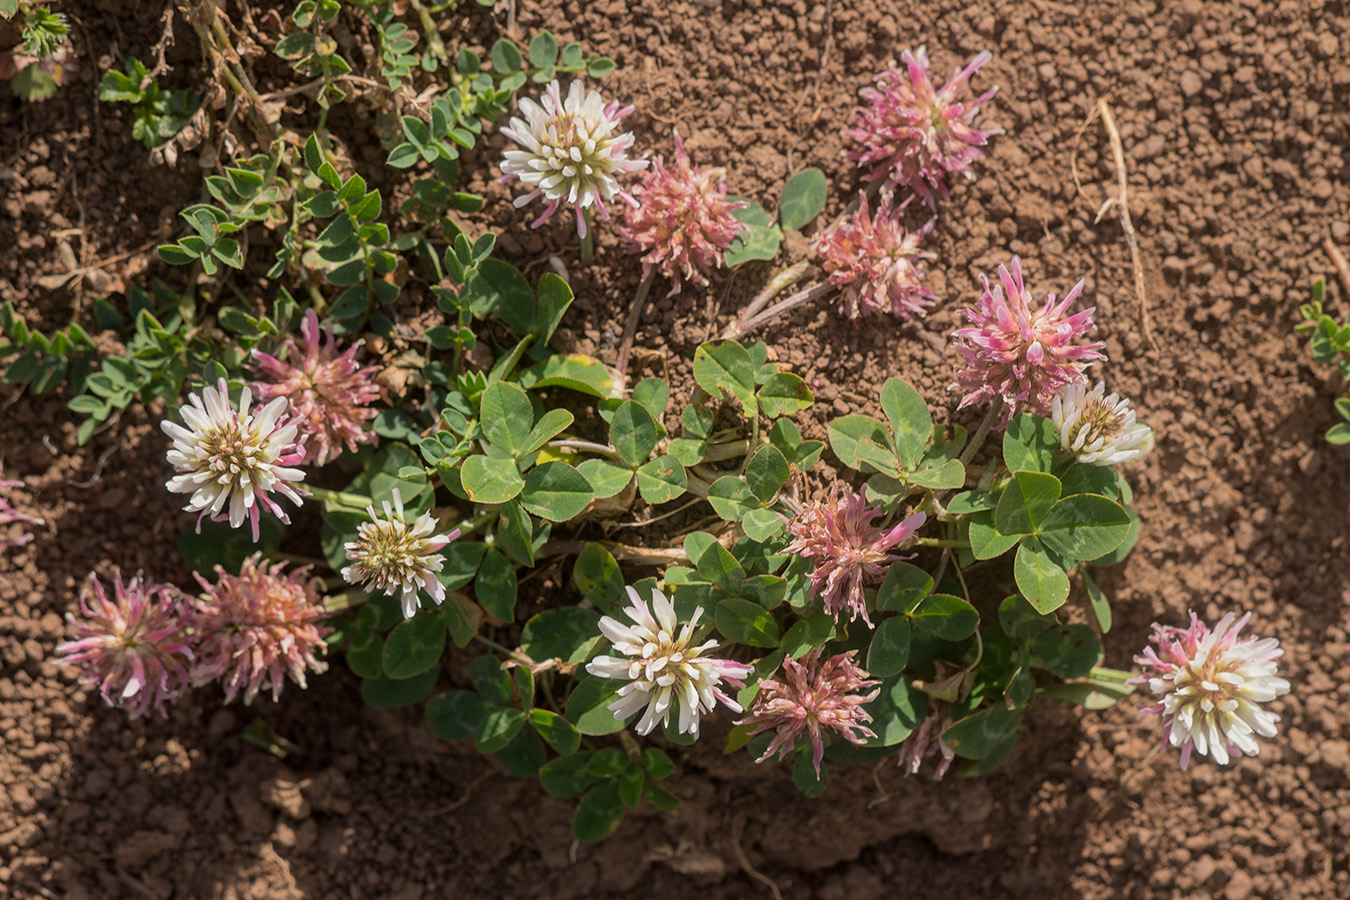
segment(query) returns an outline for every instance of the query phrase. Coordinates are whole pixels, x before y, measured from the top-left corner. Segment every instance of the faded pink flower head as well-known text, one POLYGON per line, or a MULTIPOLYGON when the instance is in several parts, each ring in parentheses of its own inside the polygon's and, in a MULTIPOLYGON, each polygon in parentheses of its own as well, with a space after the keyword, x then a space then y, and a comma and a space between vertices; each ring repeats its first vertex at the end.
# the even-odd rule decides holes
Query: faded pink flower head
POLYGON ((627 152, 635 141, 631 133, 620 132, 621 120, 633 111, 633 106, 621 107, 618 102, 606 103, 597 91, 586 91, 580 79, 575 79, 564 99, 559 81, 550 82, 539 102, 523 97, 519 101, 520 115, 499 131, 518 146, 505 151, 501 165, 503 182, 519 180, 532 190, 512 201, 518 209, 541 195, 549 205, 531 225, 532 229, 546 222, 560 205, 574 208, 579 236, 585 239, 587 230, 583 211, 594 205, 604 219, 611 217, 607 205, 617 198, 633 206, 637 202, 620 184, 617 177, 646 168, 648 160, 628 160, 627 152))
MULTIPOLYGON (((16 511, 4 497, 0 497, 0 526, 18 523, 37 525, 43 525, 45 520, 16 511)), ((30 542, 34 538, 31 533, 20 531, 13 537, 0 536, 0 556, 7 548, 22 546, 30 542)), ((15 487, 22 487, 24 482, 0 480, 0 492, 15 487)))
POLYGON ((947 199, 946 173, 956 172, 973 179, 970 164, 984 155, 980 148, 1000 129, 980 130, 972 126, 984 103, 995 95, 995 87, 966 104, 957 101, 957 95, 975 72, 993 58, 988 51, 978 54, 966 67, 955 72, 951 81, 935 92, 929 73, 929 62, 923 47, 914 54, 906 50, 901 57, 907 72, 893 66, 877 76, 875 86, 860 90, 864 105, 855 110, 853 125, 841 133, 863 146, 844 155, 868 170, 866 176, 869 181, 884 179, 887 189, 905 185, 934 207, 938 196, 947 199))
POLYGON ((852 661, 856 651, 838 654, 822 662, 820 658, 823 648, 818 647, 799 660, 784 659, 782 676, 759 680, 759 690, 749 716, 736 724, 755 724, 752 735, 776 729, 777 733, 758 762, 762 762, 777 752, 780 760, 789 756, 803 732, 808 735, 812 746, 812 761, 818 778, 824 750, 824 732, 831 731, 857 745, 876 734, 865 725, 873 719, 862 706, 878 697, 880 681, 868 678, 868 674, 852 661), (875 689, 865 695, 860 692, 870 687, 875 689))
POLYGON ((722 254, 745 226, 734 217, 733 211, 748 205, 742 201, 727 201, 724 169, 716 168, 704 170, 691 164, 677 130, 674 135, 676 151, 674 168, 666 169, 659 155, 634 191, 639 205, 628 208, 618 232, 632 253, 642 254, 644 279, 655 267, 672 283, 671 293, 678 293, 685 282, 706 286, 710 271, 721 264, 722 254))
POLYGON ((926 273, 921 261, 935 258, 933 253, 919 250, 919 242, 933 228, 935 220, 931 220, 916 231, 909 233, 899 221, 899 213, 909 203, 908 199, 893 211, 889 196, 883 199, 875 217, 870 216, 865 194, 855 214, 816 236, 814 247, 831 282, 841 291, 840 313, 852 319, 884 312, 904 318, 922 316, 936 296, 921 284, 926 273))
POLYGON ((1260 750, 1254 736, 1274 737, 1279 716, 1259 706, 1289 692, 1290 682, 1276 676, 1277 660, 1284 654, 1277 639, 1238 638, 1251 613, 1238 617, 1228 612, 1212 631, 1192 611, 1188 629, 1153 624, 1152 644, 1133 660, 1144 672, 1126 683, 1147 685, 1160 702, 1140 710, 1143 715, 1160 714, 1163 722, 1162 742, 1180 748, 1180 768, 1188 768, 1192 751, 1211 756, 1221 766, 1237 755, 1257 756, 1260 750))
POLYGON ((57 664, 80 668, 80 684, 98 689, 106 704, 126 710, 133 720, 153 710, 166 716, 166 706, 179 698, 190 686, 190 665, 194 657, 195 616, 185 596, 174 586, 145 582, 139 574, 124 585, 118 572, 114 576, 113 599, 109 599, 96 575, 91 573, 79 597, 79 615, 68 613, 66 618, 73 627, 75 638, 56 646, 57 664))
POLYGON ((349 584, 359 585, 368 592, 380 591, 392 596, 399 592, 405 617, 412 618, 420 607, 420 591, 425 590, 438 605, 445 600, 445 588, 437 576, 445 562, 440 551, 462 533, 458 528, 446 534, 435 534, 438 523, 430 510, 426 510, 411 523, 407 522, 400 491, 395 487, 392 492, 393 502, 383 501, 383 519, 376 514, 373 501, 367 510, 370 521, 358 525, 356 540, 344 544, 347 559, 351 564, 341 569, 341 575, 349 584))
POLYGON ((1003 425, 1019 410, 1045 415, 1050 412, 1055 394, 1066 385, 1087 380, 1082 370, 1093 361, 1105 359, 1101 341, 1078 346, 1071 343, 1092 329, 1093 307, 1067 316, 1066 311, 1082 292, 1084 283, 1081 279, 1059 303, 1052 292, 1041 309, 1033 311, 1031 296, 1023 281, 1020 258, 1013 257, 1009 267, 999 266, 1000 285, 991 288, 987 276, 981 276, 985 288, 977 308, 961 310, 971 325, 955 331, 956 349, 966 364, 956 375, 956 386, 966 392, 959 407, 1004 400, 1003 425))
POLYGON ((196 602, 201 634, 192 675, 196 685, 219 679, 229 703, 241 692, 247 706, 259 692, 270 689, 273 701, 279 698, 287 676, 303 689, 307 672, 322 673, 328 666, 316 656, 326 648, 324 639, 333 629, 316 623, 327 616, 321 593, 322 579, 309 577, 309 566, 283 575, 284 563, 260 566, 261 554, 255 554, 244 562, 237 577, 216 566, 217 583, 213 585, 199 574, 195 575, 205 592, 196 602))
POLYGON ((166 457, 179 473, 166 483, 171 492, 191 494, 186 510, 198 513, 198 531, 202 518, 228 522, 238 529, 247 517, 251 525, 253 541, 259 540, 261 511, 265 509, 284 523, 291 521, 282 506, 271 496, 275 493, 300 506, 303 490, 299 485, 306 473, 290 467, 301 462, 306 456, 297 416, 286 416, 287 400, 279 396, 254 411, 249 387, 242 388, 238 412, 231 406, 227 381, 221 378, 216 387, 206 386, 200 395, 189 395, 190 403, 179 408, 186 426, 164 419, 160 427, 174 442, 166 457))
POLYGON ((841 483, 835 482, 827 500, 809 505, 786 524, 794 540, 783 552, 815 559, 815 568, 811 576, 813 593, 822 595, 825 611, 838 619, 847 611, 851 622, 860 616, 870 626, 864 591, 864 585, 878 583, 884 575, 887 564, 900 558, 887 552, 910 537, 927 519, 922 511, 910 516, 889 530, 881 530, 870 523, 882 514, 879 508, 869 508, 863 491, 839 497, 841 483))
POLYGON ((913 775, 918 773, 925 758, 937 753, 939 759, 932 773, 933 780, 941 780, 954 760, 955 751, 942 737, 952 723, 946 704, 930 700, 928 713, 918 727, 902 742, 898 758, 899 764, 906 774, 913 775))
POLYGON ((364 342, 358 341, 340 354, 330 326, 326 331, 327 344, 320 344, 321 333, 316 313, 309 309, 301 326, 304 343, 303 351, 289 335, 279 350, 281 359, 254 349, 253 354, 263 379, 251 385, 261 402, 284 396, 289 401, 291 414, 300 418, 300 428, 306 439, 305 464, 323 465, 340 456, 344 446, 354 452, 359 444, 376 443, 378 436, 363 428, 364 423, 376 417, 377 411, 368 406, 380 393, 373 380, 379 366, 361 368, 356 360, 364 342))

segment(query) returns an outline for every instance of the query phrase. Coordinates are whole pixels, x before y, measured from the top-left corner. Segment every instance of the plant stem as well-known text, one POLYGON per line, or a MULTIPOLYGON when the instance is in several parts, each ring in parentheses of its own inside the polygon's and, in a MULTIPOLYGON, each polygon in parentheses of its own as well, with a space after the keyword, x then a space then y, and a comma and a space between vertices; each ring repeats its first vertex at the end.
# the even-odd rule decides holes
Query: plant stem
POLYGON ((751 442, 747 438, 710 446, 704 456, 703 462, 716 462, 739 457, 747 454, 751 446, 751 442))
POLYGON ((920 546, 951 548, 963 548, 971 546, 968 541, 933 538, 915 538, 914 543, 920 546))
POLYGON ((1004 402, 1002 397, 997 397, 983 421, 964 449, 959 459, 963 467, 971 461, 987 437, 995 422, 1002 415, 1004 402))
POLYGON ((588 452, 613 458, 617 457, 617 452, 612 448, 606 445, 588 441, 569 439, 561 439, 548 442, 548 447, 588 452))
POLYGON ((458 531, 458 537, 462 538, 475 531, 483 525, 497 518, 501 514, 495 510, 490 512, 482 513, 477 516, 467 519, 458 524, 451 532, 458 531))
POLYGON ((589 208, 583 208, 582 213, 586 233, 580 238, 580 265, 587 266, 592 261, 594 253, 594 231, 592 219, 589 208))
POLYGON ((766 305, 775 296, 782 291, 813 273, 814 269, 808 262, 803 261, 780 271, 769 281, 761 291, 741 312, 739 318, 745 320, 753 316, 766 305))
POLYGON ((362 605, 369 599, 370 595, 358 588, 329 596, 324 605, 325 610, 332 613, 338 613, 362 605))
POLYGON ((417 12, 427 43, 427 52, 434 58, 442 62, 446 61, 449 57, 437 25, 426 6, 419 0, 410 0, 410 6, 417 12))
POLYGON ((626 374, 628 360, 640 321, 642 317, 655 275, 654 269, 649 269, 642 279, 633 300, 620 344, 615 368, 621 380, 626 374))
POLYGON ((833 291, 835 287, 827 280, 792 295, 749 318, 741 317, 721 336, 723 340, 740 338, 764 325, 779 315, 807 302, 823 297, 833 291))
POLYGON ((369 497, 323 488, 312 485, 305 485, 306 489, 313 497, 321 502, 328 502, 355 510, 364 511, 368 507, 373 506, 373 500, 369 497))
MULTIPOLYGON (((636 547, 609 541, 597 541, 600 545, 609 551, 617 561, 624 561, 639 564, 654 565, 689 564, 690 560, 683 547, 661 548, 636 547)), ((575 555, 581 553, 591 542, 579 541, 550 541, 540 550, 540 555, 575 555)))
POLYGON ((267 558, 271 560, 284 562, 295 563, 311 566, 327 566, 328 562, 320 558, 278 551, 271 551, 266 554, 267 558))
POLYGON ((1345 302, 1350 302, 1350 264, 1330 238, 1326 238, 1323 243, 1323 249, 1330 258, 1336 268, 1345 302))
POLYGON ((510 658, 528 665, 533 665, 535 661, 523 653, 518 650, 512 650, 499 643, 475 633, 471 637, 482 644, 505 654, 510 658))

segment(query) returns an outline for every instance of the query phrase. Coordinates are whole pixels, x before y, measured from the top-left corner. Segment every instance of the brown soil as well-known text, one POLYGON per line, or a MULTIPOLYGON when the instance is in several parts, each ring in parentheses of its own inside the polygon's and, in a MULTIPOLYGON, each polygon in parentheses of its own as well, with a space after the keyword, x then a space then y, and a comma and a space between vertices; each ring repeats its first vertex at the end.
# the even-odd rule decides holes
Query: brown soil
MULTIPOLYGON (((1126 668, 1154 619, 1252 609, 1257 632, 1281 638, 1294 691, 1280 702, 1281 736, 1228 770, 1201 763, 1183 775, 1131 701, 1100 715, 1041 703, 1015 756, 982 781, 904 779, 894 767, 837 769, 821 800, 802 799, 783 768, 719 756, 716 730, 696 749, 670 748, 681 770, 670 787, 686 801, 674 816, 639 809, 606 844, 574 847, 568 827, 572 807, 461 747, 435 740, 417 713, 364 709, 341 662, 309 690, 245 710, 200 692, 165 721, 127 723, 48 662, 81 577, 117 566, 187 582, 173 542, 185 518, 164 490, 163 442, 152 415, 136 410, 81 449, 62 401, 0 389, 0 451, 20 509, 46 517, 35 542, 0 561, 0 894, 17 898, 588 897, 770 896, 767 878, 788 898, 1298 898, 1350 897, 1350 726, 1337 710, 1350 696, 1350 471, 1345 450, 1322 442, 1339 386, 1290 332, 1328 237, 1350 244, 1350 3, 1321 0, 1102 3, 807 0, 515 2, 523 33, 546 26, 620 62, 607 90, 635 102, 639 146, 668 154, 675 125, 698 163, 725 166, 733 192, 772 199, 793 170, 818 164, 841 192, 856 186, 839 137, 859 87, 904 47, 926 43, 941 74, 987 46, 996 56, 976 82, 1002 86, 986 120, 1005 128, 973 182, 957 186, 932 240, 937 308, 916 327, 850 326, 821 306, 773 324, 763 335, 817 391, 816 431, 831 413, 873 409, 880 382, 899 373, 950 409, 948 336, 982 273, 1020 253, 1036 291, 1063 290, 1083 275, 1111 361, 1099 370, 1159 431, 1158 451, 1130 470, 1145 528, 1136 553, 1102 578, 1119 620, 1104 640, 1108 664, 1126 668), (1101 124, 1080 128, 1099 95, 1110 97, 1122 132, 1157 349, 1144 342, 1127 247, 1116 216, 1092 222, 1116 175, 1101 124), (243 742, 238 733, 257 716, 305 749, 283 763, 243 742)), ((36 279, 63 270, 63 241, 84 265, 138 248, 172 229, 174 211, 197 197, 201 174, 192 160, 153 169, 120 110, 94 100, 99 71, 130 53, 148 59, 161 4, 73 2, 81 69, 56 99, 34 106, 0 97, 0 294, 43 327, 60 326, 101 287, 49 292, 36 279)), ((610 358, 639 269, 607 235, 596 266, 578 270, 573 239, 563 223, 502 243, 521 265, 559 251, 572 266, 579 302, 564 324, 610 358)), ((637 340, 656 370, 665 353, 677 397, 690 381, 684 361, 714 326, 706 312, 718 286, 657 304, 637 340)), ((180 31, 174 83, 194 81, 194 41, 180 31)), ((733 309, 766 273, 740 275, 722 309, 733 309)), ((497 32, 477 4, 465 4, 480 44, 497 32)), ((140 256, 105 271, 144 281, 140 256)), ((498 203, 498 226, 525 220, 498 203)))

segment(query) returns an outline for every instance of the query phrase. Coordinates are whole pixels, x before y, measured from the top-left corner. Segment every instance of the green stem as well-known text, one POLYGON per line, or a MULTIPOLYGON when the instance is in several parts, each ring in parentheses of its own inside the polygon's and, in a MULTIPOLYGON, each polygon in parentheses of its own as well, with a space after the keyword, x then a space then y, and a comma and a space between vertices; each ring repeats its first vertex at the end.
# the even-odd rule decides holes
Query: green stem
POLYGON ((1098 667, 1094 666, 1089 673, 1089 678, 1099 681, 1113 682, 1120 684, 1125 684, 1132 677, 1134 677, 1134 673, 1127 671, 1104 667, 1098 667))
POLYGON ((501 644, 475 633, 473 639, 489 647, 507 655, 510 658, 528 665, 533 665, 535 661, 520 651, 508 648, 501 644))
POLYGON ((933 538, 916 538, 914 543, 920 546, 951 548, 965 548, 971 546, 968 541, 933 538))
POLYGON ((964 449, 959 459, 963 467, 970 462, 983 444, 994 424, 1002 414, 1004 402, 1002 397, 997 397, 981 424, 964 449))
POLYGON ((743 439, 712 445, 707 449, 702 462, 716 462, 740 457, 746 455, 752 445, 751 441, 743 439))
POLYGON ((416 11, 427 42, 427 52, 434 58, 442 62, 446 61, 449 57, 437 25, 428 9, 418 0, 410 0, 411 7, 416 11))
POLYGON ((460 539, 464 537, 486 524, 496 519, 501 514, 495 510, 494 511, 483 513, 463 521, 456 526, 452 531, 458 530, 460 539))
POLYGON ((606 445, 588 441, 569 439, 561 439, 548 442, 548 446, 555 448, 588 452, 613 458, 617 458, 617 451, 606 445))
MULTIPOLYGON (((752 419, 752 433, 749 442, 748 447, 756 447, 759 441, 760 421, 759 416, 755 415, 752 419)), ((752 457, 750 453, 746 452, 742 461, 739 472, 743 477, 752 457)))
POLYGON ((585 235, 580 238, 580 262, 582 266, 589 265, 594 255, 594 229, 591 214, 589 208, 583 208, 582 214, 585 225, 585 235))
POLYGON ((327 560, 309 556, 279 551, 270 551, 266 555, 269 560, 280 562, 286 562, 312 566, 322 566, 326 567, 328 564, 327 560))
MULTIPOLYGON (((361 590, 349 590, 344 592, 329 596, 325 604, 325 610, 331 613, 338 613, 348 609, 355 608, 365 603, 372 596, 361 590)), ((329 587, 335 587, 347 583, 338 576, 337 578, 338 584, 332 584, 333 579, 325 580, 329 587)))
POLYGON ((369 497, 319 487, 312 485, 305 485, 306 489, 313 497, 321 502, 330 502, 338 506, 347 507, 354 510, 365 511, 367 507, 373 506, 373 500, 369 497))

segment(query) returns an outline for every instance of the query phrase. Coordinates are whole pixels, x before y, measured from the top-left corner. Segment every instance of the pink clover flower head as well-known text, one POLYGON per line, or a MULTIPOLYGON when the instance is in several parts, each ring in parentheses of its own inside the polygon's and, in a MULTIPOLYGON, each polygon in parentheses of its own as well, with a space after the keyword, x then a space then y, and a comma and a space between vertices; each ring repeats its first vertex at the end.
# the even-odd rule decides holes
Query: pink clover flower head
MULTIPOLYGON (((0 526, 18 523, 37 525, 45 524, 43 519, 25 514, 14 509, 7 499, 0 495, 0 526)), ((7 548, 22 546, 30 542, 34 538, 31 533, 20 531, 15 536, 11 537, 0 536, 0 556, 7 548)), ((23 486, 23 481, 11 481, 0 479, 0 491, 23 486)))
POLYGON ((608 206, 617 198, 634 207, 638 202, 619 184, 619 177, 646 168, 648 160, 626 158, 634 140, 632 134, 620 131, 621 120, 633 111, 633 106, 621 107, 618 102, 606 103, 597 91, 587 91, 579 78, 573 81, 564 99, 558 80, 551 81, 538 103, 528 97, 519 99, 519 115, 500 131, 518 146, 504 152, 501 181, 519 180, 531 190, 513 201, 518 209, 542 195, 548 206, 530 226, 537 229, 562 205, 574 209, 579 236, 586 237, 584 210, 594 205, 604 220, 610 217, 608 206))
POLYGON ((368 406, 379 394, 373 379, 379 368, 375 366, 362 368, 356 360, 363 343, 359 340, 340 354, 330 326, 326 331, 327 343, 321 344, 318 316, 309 309, 301 326, 303 350, 290 335, 280 347, 280 358, 255 350, 253 354, 262 380, 251 385, 259 400, 265 402, 283 396, 289 401, 290 413, 299 418, 306 441, 305 464, 324 465, 340 455, 344 447, 355 452, 358 444, 375 443, 378 439, 374 433, 363 428, 364 423, 376 417, 377 411, 368 406))
POLYGON ((757 762, 764 762, 776 752, 782 760, 792 752, 799 737, 804 733, 808 735, 812 748, 812 761, 818 778, 824 750, 824 732, 834 732, 855 745, 876 734, 865 725, 873 719, 862 706, 878 697, 880 681, 868 678, 868 673, 857 666, 853 659, 856 651, 838 654, 821 662, 822 648, 818 647, 799 660, 784 659, 782 676, 759 680, 760 689, 749 715, 738 724, 755 724, 752 735, 771 730, 778 732, 757 762), (865 695, 860 692, 870 687, 875 689, 865 695))
POLYGON ((277 397, 255 411, 251 411, 252 395, 249 387, 242 388, 238 412, 231 407, 227 383, 221 378, 216 388, 206 386, 200 395, 192 394, 180 412, 187 427, 165 419, 160 427, 174 442, 166 457, 179 473, 166 483, 171 492, 191 494, 186 510, 199 513, 197 527, 209 516, 213 521, 229 521, 231 527, 240 527, 246 518, 251 522, 253 540, 258 541, 260 512, 265 510, 289 525, 287 513, 271 496, 275 493, 299 505, 304 494, 299 485, 305 473, 290 466, 301 463, 306 456, 299 430, 300 418, 286 415, 287 398, 277 397))
POLYGON ((687 624, 679 626, 672 603, 659 590, 653 590, 650 608, 633 587, 626 588, 631 604, 623 610, 634 624, 628 625, 606 615, 599 621, 600 630, 621 656, 598 656, 587 664, 588 673, 629 682, 617 691, 617 700, 607 707, 621 721, 646 708, 635 729, 641 734, 648 734, 659 724, 668 725, 673 711, 679 708, 677 731, 698 737, 700 716, 712 713, 718 702, 738 713, 742 707, 722 689, 722 681, 740 689, 753 667, 727 659, 715 658, 709 654, 719 646, 715 640, 694 644, 695 628, 704 611, 698 606, 687 624))
POLYGON ((937 197, 949 198, 946 174, 956 172, 972 180, 971 163, 984 155, 981 149, 1000 129, 979 130, 972 125, 982 106, 996 94, 996 86, 965 104, 956 98, 975 73, 993 58, 987 50, 977 55, 965 68, 956 70, 951 80, 938 91, 933 88, 926 51, 921 47, 915 54, 905 50, 901 58, 906 71, 893 66, 877 76, 875 86, 860 90, 864 104, 855 110, 853 124, 842 132, 843 136, 860 144, 861 148, 844 154, 865 169, 868 181, 884 180, 886 188, 907 187, 935 208, 937 197))
POLYGON ((917 729, 903 741, 898 756, 899 765, 907 776, 918 773, 925 758, 937 754, 939 759, 932 773, 933 780, 941 780, 955 759, 955 751, 942 737, 952 723, 946 705, 930 700, 928 713, 917 729))
POLYGON ((110 599, 98 577, 91 573, 78 599, 78 616, 73 612, 66 614, 75 637, 56 646, 56 664, 80 668, 80 684, 97 688, 106 704, 127 711, 133 720, 154 711, 165 717, 167 705, 177 701, 190 686, 190 667, 194 658, 195 615, 186 597, 174 586, 146 582, 139 574, 124 584, 119 573, 114 574, 113 595, 110 599))
POLYGON ((1109 466, 1137 459, 1154 447, 1154 435, 1148 425, 1136 424, 1136 417, 1128 399, 1122 399, 1115 393, 1106 396, 1104 382, 1099 382, 1090 392, 1082 382, 1065 385, 1054 397, 1051 410, 1051 418, 1060 435, 1062 449, 1073 454, 1079 462, 1099 466, 1109 466))
POLYGON ((1127 683, 1145 684, 1160 702, 1140 710, 1143 715, 1158 714, 1163 722, 1162 744, 1180 748, 1180 768, 1187 769, 1193 752, 1209 756, 1222 766, 1238 755, 1257 756, 1260 750, 1255 736, 1270 738, 1276 735, 1279 716, 1263 709, 1261 705, 1289 692, 1290 682, 1276 676, 1277 661, 1284 653, 1276 638, 1239 637, 1251 613, 1237 617, 1231 612, 1223 616, 1212 631, 1192 611, 1188 629, 1153 624, 1152 645, 1133 660, 1144 672, 1127 683))
POLYGON ((910 516, 886 531, 871 524, 882 513, 878 507, 869 508, 864 492, 840 494, 840 484, 836 481, 827 500, 809 505, 786 524, 793 540, 783 552, 815 559, 815 568, 811 576, 813 593, 822 596, 825 611, 839 620, 847 612, 851 622, 860 617, 870 627, 864 587, 882 580, 888 563, 902 558, 888 552, 912 536, 925 522, 926 514, 921 512, 910 516))
POLYGON ((1083 291, 1082 279, 1058 303, 1052 292, 1043 307, 1035 309, 1023 280, 1020 258, 1013 257, 1008 267, 999 266, 1000 285, 991 286, 987 277, 981 276, 985 288, 977 308, 961 310, 970 324, 955 331, 956 348, 966 366, 956 373, 956 387, 967 392, 960 403, 960 408, 1001 398, 1004 402, 1003 425, 1019 410, 1045 415, 1051 411, 1054 396, 1066 385, 1087 381, 1082 370, 1093 361, 1105 359, 1101 341, 1080 346, 1071 343, 1093 329, 1092 307, 1067 316, 1068 309, 1083 291))
POLYGON ((922 283, 926 273, 921 261, 935 259, 934 254, 919 249, 920 240, 933 228, 935 220, 931 220, 916 231, 909 233, 899 221, 899 212, 909 203, 908 199, 893 211, 889 196, 883 199, 875 217, 870 216, 865 194, 854 216, 822 232, 816 237, 814 247, 830 280, 841 292, 839 312, 851 319, 881 313, 907 318, 922 316, 936 298, 922 283))
POLYGON ((668 170, 659 155, 634 191, 639 204, 628 207, 618 233, 632 253, 642 254, 644 279, 656 268, 672 283, 671 294, 678 293, 685 282, 707 286, 709 272, 721 264, 722 254, 745 225, 735 218, 733 211, 748 205, 742 201, 728 201, 724 170, 719 168, 704 170, 691 164, 679 134, 675 132, 675 165, 668 170))
POLYGON ((411 618, 420 606, 420 591, 424 589, 438 605, 445 600, 445 588, 437 576, 444 563, 439 551, 461 534, 459 528, 447 534, 434 534, 438 522, 428 509, 410 523, 405 520, 405 511, 400 491, 394 488, 392 508, 388 499, 382 503, 384 517, 376 515, 373 504, 366 509, 371 521, 359 524, 357 540, 345 543, 346 557, 351 564, 340 571, 343 579, 370 592, 380 591, 392 596, 400 594, 405 617, 411 618))
POLYGON ((328 666, 316 656, 325 650, 325 639, 332 629, 317 623, 327 615, 321 593, 322 579, 308 577, 309 566, 283 575, 284 563, 260 566, 261 554, 256 554, 244 561, 237 577, 216 566, 217 583, 213 585, 200 575, 195 575, 205 592, 197 601, 200 637, 192 673, 196 685, 219 679, 229 703, 242 692, 246 706, 260 692, 270 689, 273 701, 279 698, 287 676, 303 690, 307 672, 323 673, 328 666))

